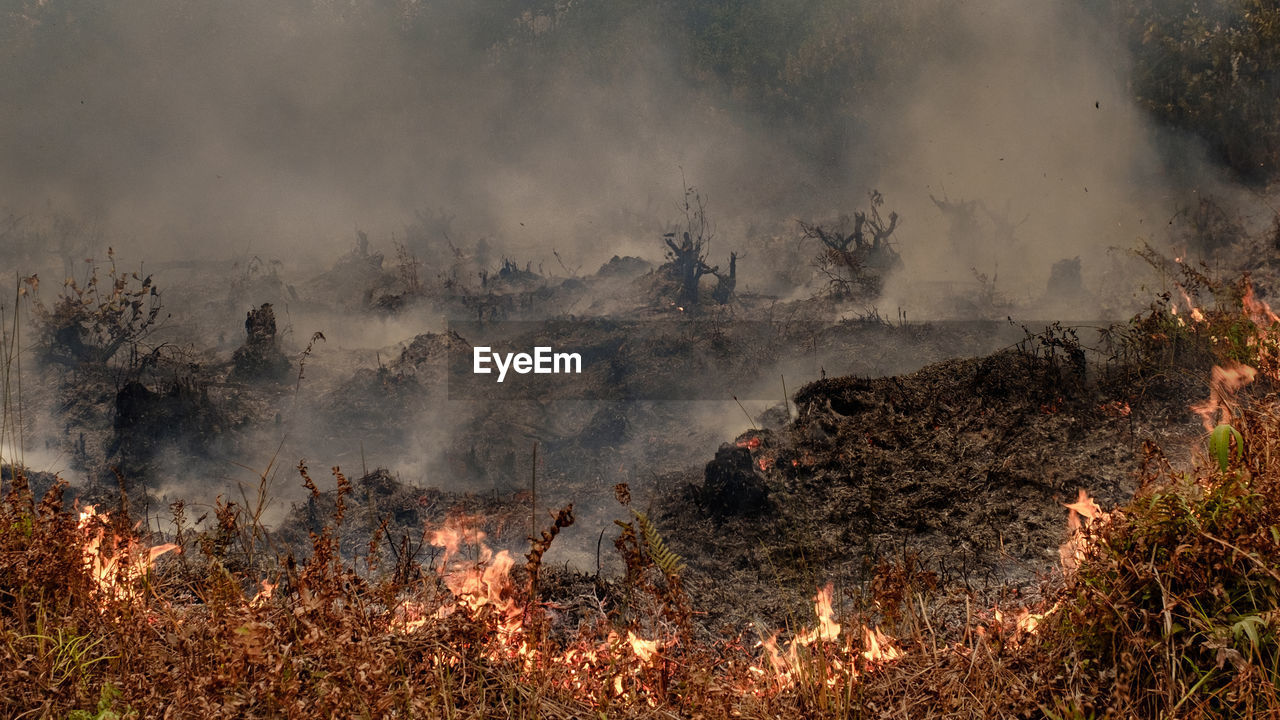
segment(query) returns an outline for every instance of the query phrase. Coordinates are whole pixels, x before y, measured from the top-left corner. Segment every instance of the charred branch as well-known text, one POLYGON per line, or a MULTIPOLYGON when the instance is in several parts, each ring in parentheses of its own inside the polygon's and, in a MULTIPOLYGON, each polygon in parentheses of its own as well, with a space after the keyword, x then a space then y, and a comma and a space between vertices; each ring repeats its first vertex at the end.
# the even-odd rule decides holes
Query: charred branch
POLYGON ((880 209, 883 205, 883 198, 877 190, 869 193, 870 210, 855 212, 852 221, 852 231, 844 231, 850 220, 845 215, 833 227, 799 220, 804 239, 817 240, 821 245, 820 252, 814 263, 819 273, 826 277, 830 295, 846 298, 874 296, 879 293, 885 275, 898 267, 902 261, 889 240, 899 225, 900 216, 895 212, 890 212, 887 217, 881 215, 880 209))

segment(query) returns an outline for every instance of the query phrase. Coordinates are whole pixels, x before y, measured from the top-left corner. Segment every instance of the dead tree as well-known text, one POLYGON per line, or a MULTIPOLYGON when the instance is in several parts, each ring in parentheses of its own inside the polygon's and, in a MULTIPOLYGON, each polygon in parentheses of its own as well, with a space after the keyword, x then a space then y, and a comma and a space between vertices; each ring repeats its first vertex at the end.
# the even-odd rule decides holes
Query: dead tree
POLYGON ((677 302, 683 308, 694 308, 700 303, 699 290, 701 278, 706 275, 714 275, 718 282, 711 295, 717 303, 726 304, 732 299, 736 283, 736 267, 737 253, 731 253, 728 272, 722 275, 719 266, 708 265, 706 259, 714 230, 707 218, 705 201, 693 187, 686 187, 683 208, 685 216, 684 230, 664 233, 663 238, 667 249, 666 256, 669 262, 666 267, 677 286, 677 302))
POLYGON ((718 283, 713 293, 713 299, 718 303, 722 305, 728 304, 732 300, 736 284, 736 268, 737 252, 730 252, 729 270, 727 275, 716 273, 718 283))
POLYGON ((276 319, 271 303, 265 303, 256 309, 250 309, 247 313, 245 322, 246 342, 233 353, 233 366, 230 378, 237 381, 284 380, 291 371, 291 363, 278 347, 276 319))
POLYGON ((952 200, 945 195, 940 199, 930 194, 929 198, 948 221, 948 239, 955 251, 968 253, 981 235, 977 214, 980 208, 984 209, 979 201, 952 200))
POLYGON ((955 251, 959 253, 970 254, 984 241, 1006 253, 1017 244, 1016 231, 1030 218, 1028 214, 1015 223, 1011 218, 1011 206, 1007 202, 1004 211, 997 213, 980 200, 952 200, 945 195, 940 199, 930 194, 930 199, 949 222, 948 239, 955 251), (985 230, 979 219, 979 211, 986 216, 991 230, 985 230))
POLYGON ((669 249, 668 255, 680 284, 679 302, 686 307, 697 305, 699 298, 699 283, 702 275, 718 273, 718 267, 708 266, 705 261, 704 243, 701 238, 695 241, 687 231, 682 233, 682 240, 678 246, 674 239, 675 233, 665 233, 664 239, 669 249))
POLYGON ((859 297, 877 294, 882 286, 884 276, 901 265, 901 258, 891 245, 890 238, 898 226, 899 218, 897 212, 890 212, 887 219, 881 215, 879 208, 883 205, 883 198, 878 191, 870 191, 871 208, 868 212, 859 211, 854 214, 852 231, 846 232, 849 220, 846 215, 832 228, 813 223, 799 222, 805 237, 819 241, 824 246, 814 265, 828 278, 830 293, 838 297, 859 297))
POLYGON ((109 248, 108 255, 111 262, 108 275, 100 279, 97 266, 93 265, 86 283, 82 286, 70 279, 52 309, 37 300, 34 309, 47 341, 47 359, 70 365, 107 363, 124 347, 134 348, 163 322, 161 297, 149 274, 143 279, 137 273, 127 273, 116 270, 113 251, 109 248), (134 288, 133 281, 140 281, 140 286, 134 288))

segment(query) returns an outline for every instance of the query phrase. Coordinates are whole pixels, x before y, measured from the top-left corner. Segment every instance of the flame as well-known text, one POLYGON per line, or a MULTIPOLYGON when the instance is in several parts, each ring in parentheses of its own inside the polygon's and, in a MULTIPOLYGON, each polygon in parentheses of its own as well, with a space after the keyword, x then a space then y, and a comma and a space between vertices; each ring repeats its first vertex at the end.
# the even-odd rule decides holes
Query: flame
POLYGON ((1020 633, 1031 635, 1036 634, 1040 625, 1044 619, 1056 611, 1060 606, 1061 602, 1057 601, 1050 608, 1041 613, 1032 613, 1028 610, 1024 609, 1020 615, 1016 623, 1016 630, 1020 633))
POLYGON ((818 679, 830 688, 835 689, 852 682, 859 676, 858 659, 864 671, 897 659, 903 654, 892 644, 893 640, 879 630, 861 626, 860 631, 862 650, 855 652, 850 639, 843 647, 835 646, 842 630, 841 625, 835 622, 832 604, 832 585, 828 585, 818 591, 814 599, 814 609, 818 626, 801 632, 788 643, 785 651, 780 648, 776 632, 758 643, 763 661, 747 668, 749 676, 760 683, 748 689, 760 696, 772 695, 794 686, 800 678, 811 678, 814 672, 824 672, 825 676, 818 679))
POLYGON ((1230 421, 1234 414, 1235 398, 1239 391, 1254 380, 1257 372, 1255 368, 1229 360, 1224 366, 1215 365, 1211 373, 1209 398, 1205 402, 1191 405, 1191 409, 1200 416, 1206 431, 1212 431, 1216 424, 1230 421))
POLYGON ((250 601, 250 607, 260 607, 266 604, 266 602, 272 598, 274 590, 279 585, 264 579, 261 582, 261 588, 250 601))
POLYGON ((1280 378, 1280 333, 1275 326, 1280 323, 1280 318, 1265 301, 1259 300, 1256 296, 1253 287, 1246 274, 1244 282, 1244 291, 1242 297, 1242 309, 1247 318, 1254 324, 1256 331, 1248 337, 1247 345, 1256 352, 1257 366, 1265 374, 1273 378, 1280 378))
POLYGON ((817 641, 836 641, 841 631, 841 626, 833 621, 834 614, 831 602, 833 586, 829 584, 818 591, 814 599, 815 614, 818 620, 818 626, 797 636, 794 642, 800 645, 809 645, 817 641))
POLYGON ((438 572, 455 599, 455 605, 441 607, 437 612, 437 617, 446 617, 460 608, 474 620, 493 617, 497 625, 498 637, 506 655, 519 655, 528 651, 523 645, 523 611, 516 599, 517 594, 509 574, 516 563, 508 551, 502 550, 496 553, 486 544, 486 534, 474 527, 475 519, 455 516, 442 528, 429 534, 429 543, 444 550, 438 572), (475 548, 476 560, 472 562, 457 560, 464 545, 475 548))
POLYGON ((104 515, 99 515, 92 504, 83 507, 79 515, 78 528, 84 535, 83 557, 87 568, 95 584, 95 591, 99 598, 106 600, 133 599, 139 595, 135 582, 146 576, 157 558, 180 547, 174 543, 145 548, 130 537, 118 538, 107 524, 104 515))
POLYGON ((641 639, 629 630, 627 634, 627 639, 635 656, 641 660, 646 665, 652 664, 659 651, 659 644, 656 640, 652 641, 641 639))
POLYGON ((1012 631, 1013 635, 1004 639, 1006 643, 1015 646, 1028 637, 1036 635, 1044 619, 1056 611, 1060 606, 1060 601, 1054 603, 1050 608, 1035 614, 1025 607, 1020 609, 1015 618, 1010 618, 998 608, 993 608, 992 613, 993 622, 990 627, 981 625, 976 627, 977 634, 984 637, 990 629, 1001 635, 1012 631))
POLYGON ((393 612, 391 623, 391 629, 407 634, 411 634, 426 626, 429 620, 427 610, 423 604, 413 601, 405 600, 398 604, 393 612))
POLYGON ((1100 508, 1094 500, 1085 490, 1081 489, 1078 493, 1078 498, 1076 502, 1064 505, 1072 512, 1069 518, 1069 524, 1073 525, 1072 529, 1079 528, 1079 522, 1077 516, 1085 517, 1086 521, 1090 521, 1098 517, 1102 514, 1100 508))
POLYGON ((862 630, 865 649, 862 654, 863 658, 871 663, 880 663, 895 660, 901 656, 901 652, 889 644, 890 640, 878 628, 871 630, 864 626, 862 630))
POLYGON ((1269 330, 1280 321, 1280 316, 1276 315, 1265 301, 1259 300, 1256 296, 1251 282, 1246 278, 1244 285, 1244 292, 1242 298, 1242 306, 1245 313, 1249 318, 1259 329, 1264 331, 1269 330))
MULTIPOLYGON (((624 635, 611 631, 604 640, 582 639, 558 650, 534 639, 533 631, 525 626, 527 608, 520 606, 510 574, 514 562, 507 551, 495 552, 485 544, 485 535, 465 518, 453 518, 443 527, 428 534, 429 542, 443 550, 437 570, 452 596, 436 610, 408 599, 398 603, 391 614, 391 629, 408 634, 417 631, 433 621, 459 611, 492 628, 483 650, 493 661, 513 663, 527 671, 536 668, 555 670, 553 683, 588 702, 602 703, 610 697, 657 707, 666 666, 661 661, 670 644, 661 637, 647 639, 628 629, 624 635), (473 560, 461 560, 465 547, 473 560)), ((853 681, 859 672, 902 656, 891 639, 877 629, 860 628, 861 647, 836 645, 843 628, 835 619, 832 585, 819 589, 814 598, 815 626, 800 632, 781 649, 776 634, 758 643, 760 655, 746 670, 744 691, 767 697, 795 686, 800 678, 810 679, 816 666, 827 674, 818 680, 833 689, 853 681), (821 657, 824 662, 814 665, 815 657, 821 657)), ((434 663, 456 662, 439 656, 434 663)))
MULTIPOLYGON (((452 596, 433 611, 419 601, 402 600, 393 611, 389 625, 395 632, 414 633, 435 620, 460 612, 491 629, 483 651, 493 661, 510 662, 528 672, 536 668, 557 670, 555 683, 588 701, 601 701, 600 692, 656 706, 658 694, 650 684, 652 671, 665 650, 661 638, 645 639, 628 630, 624 638, 613 631, 603 640, 584 639, 558 650, 545 647, 526 626, 526 614, 537 609, 524 607, 510 574, 515 562, 508 550, 494 551, 486 543, 486 534, 476 528, 476 519, 454 516, 443 527, 427 534, 429 543, 443 549, 437 571, 452 596), (463 560, 464 551, 474 559, 463 560)), ((432 661, 446 665, 455 661, 436 656, 432 661)))
POLYGON ((1128 403, 1119 400, 1115 400, 1110 402, 1099 405, 1099 410, 1111 417, 1129 417, 1132 412, 1131 408, 1128 403))
POLYGON ((1069 573, 1075 570, 1084 559, 1092 542, 1084 533, 1084 529, 1095 521, 1104 522, 1109 519, 1109 514, 1103 511, 1085 490, 1080 488, 1076 502, 1063 505, 1070 511, 1067 522, 1070 538, 1059 547, 1060 560, 1064 570, 1069 573))

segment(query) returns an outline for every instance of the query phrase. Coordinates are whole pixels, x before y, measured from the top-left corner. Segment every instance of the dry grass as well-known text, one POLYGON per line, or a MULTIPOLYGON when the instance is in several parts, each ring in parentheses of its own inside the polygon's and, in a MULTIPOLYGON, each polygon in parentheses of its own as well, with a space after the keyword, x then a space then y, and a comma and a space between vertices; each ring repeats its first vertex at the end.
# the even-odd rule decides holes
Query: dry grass
MULTIPOLYGON (((1148 483, 1131 505, 1088 534, 1086 558, 1049 600, 1058 603, 1033 633, 1020 629, 1012 618, 972 612, 965 628, 945 630, 926 608, 927 576, 884 566, 877 588, 895 606, 882 627, 894 636, 902 657, 882 664, 860 661, 863 642, 819 642, 800 649, 790 684, 776 687, 748 667, 770 668, 749 639, 699 644, 667 617, 651 618, 647 626, 668 632, 652 663, 645 663, 618 639, 639 626, 635 617, 581 628, 574 637, 552 630, 535 609, 524 616, 521 640, 541 654, 531 664, 512 652, 501 632, 502 612, 461 613, 434 573, 413 585, 360 576, 340 560, 329 532, 319 535, 305 564, 283 563, 272 598, 252 601, 248 579, 228 573, 211 541, 183 561, 171 560, 137 583, 135 595, 107 598, 86 569, 83 553, 85 530, 61 501, 59 486, 36 505, 18 478, 0 511, 0 713, 15 718, 208 717, 782 717, 1269 717, 1280 710, 1276 681, 1280 658, 1275 609, 1280 598, 1280 466, 1280 403, 1267 401, 1248 411, 1238 424, 1246 448, 1223 473, 1214 466, 1194 475, 1178 475, 1153 452, 1148 483), (574 665, 548 660, 574 649, 598 652, 574 665), (407 632, 406 598, 414 601, 421 626, 407 632)), ((661 573, 633 551, 636 583, 654 595, 655 614, 683 613, 661 573)), ((128 537, 129 523, 118 516, 111 531, 128 537)), ((847 637, 858 619, 843 617, 847 637)))

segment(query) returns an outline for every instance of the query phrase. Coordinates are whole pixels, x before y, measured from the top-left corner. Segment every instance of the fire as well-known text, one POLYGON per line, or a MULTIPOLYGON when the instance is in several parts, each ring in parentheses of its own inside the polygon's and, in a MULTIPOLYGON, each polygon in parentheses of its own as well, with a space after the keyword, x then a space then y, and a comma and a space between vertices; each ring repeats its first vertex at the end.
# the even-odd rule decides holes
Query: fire
POLYGON ((1132 412, 1131 408, 1127 402, 1114 400, 1107 403, 1101 404, 1098 408, 1106 415, 1117 418, 1130 416, 1132 412))
POLYGON ((1059 549, 1060 560, 1063 567, 1067 572, 1074 571, 1084 559, 1091 542, 1084 534, 1084 529, 1094 521, 1106 522, 1110 515, 1102 511, 1095 501, 1085 490, 1080 489, 1076 502, 1063 505, 1069 510, 1068 522, 1069 538, 1059 549))
POLYGON ((83 554, 86 566, 94 580, 96 593, 102 600, 135 599, 138 593, 136 582, 145 576, 157 558, 180 547, 175 544, 166 544, 144 549, 130 537, 118 538, 106 523, 105 516, 97 514, 95 506, 87 505, 80 512, 78 528, 84 535, 83 554))
POLYGON ((1245 315, 1255 326, 1256 332, 1250 335, 1247 344, 1256 354, 1258 368, 1265 374, 1273 378, 1280 378, 1280 332, 1276 327, 1280 322, 1280 318, 1266 302, 1257 298, 1252 285, 1246 275, 1242 300, 1242 308, 1245 315))
POLYGON ((436 616, 443 618, 460 608, 473 619, 493 618, 497 625, 497 635, 506 655, 521 655, 528 649, 523 647, 523 611, 516 599, 517 594, 509 573, 516 562, 506 549, 495 553, 486 543, 486 533, 476 529, 469 518, 454 518, 444 527, 430 534, 429 543, 444 549, 438 570, 446 586, 455 598, 456 605, 441 607, 436 616), (457 560, 464 545, 474 548, 478 557, 472 562, 457 560))
POLYGON ((279 585, 264 579, 261 582, 261 588, 250 601, 250 607, 261 607, 265 605, 267 601, 272 598, 274 589, 279 585))
POLYGON ((1205 402, 1192 405, 1191 409, 1200 416, 1206 431, 1211 431, 1218 423, 1229 422, 1234 415, 1235 399, 1239 391, 1254 380, 1257 372, 1255 368, 1229 360, 1224 366, 1215 365, 1212 370, 1210 384, 1210 396, 1205 402))
POLYGON ((422 603, 407 600, 398 604, 393 611, 391 622, 391 629, 407 634, 411 634, 426 626, 429 621, 429 614, 422 603))
POLYGON ((632 632, 628 630, 627 638, 633 652, 644 664, 652 664, 659 651, 659 643, 656 641, 650 641, 642 639, 637 636, 632 632))
MULTIPOLYGON (((644 639, 629 629, 624 638, 613 631, 602 641, 583 640, 562 649, 547 648, 537 638, 537 634, 525 621, 539 610, 536 605, 525 607, 510 574, 516 561, 507 550, 495 551, 486 544, 486 534, 475 528, 472 519, 458 517, 450 519, 445 526, 428 534, 428 541, 444 551, 436 569, 452 597, 433 611, 421 603, 404 599, 393 610, 390 627, 397 632, 414 633, 434 621, 459 612, 492 629, 483 651, 495 662, 511 662, 526 672, 537 668, 557 670, 559 686, 588 700, 597 699, 602 691, 617 697, 640 699, 655 706, 657 693, 648 684, 649 674, 663 656, 664 644, 660 638, 644 639), (473 554, 473 559, 462 560, 463 554, 473 554)), ((439 656, 433 660, 444 665, 453 662, 439 656)))
POLYGON ((814 671, 827 673, 820 681, 833 689, 855 680, 860 674, 855 660, 860 660, 864 671, 901 657, 901 651, 894 647, 892 639, 879 630, 861 626, 860 630, 862 650, 856 653, 850 640, 842 647, 836 645, 842 630, 841 625, 835 622, 832 604, 833 587, 829 584, 818 591, 814 599, 814 609, 818 626, 801 632, 788 643, 785 652, 780 648, 776 633, 758 643, 767 665, 759 663, 748 668, 749 675, 764 683, 750 689, 758 695, 769 695, 794 687, 798 678, 811 676, 814 671), (821 657, 823 662, 814 662, 814 657, 821 657))
POLYGON ((863 626, 862 630, 865 649, 862 653, 862 657, 870 663, 880 663, 895 660, 901 656, 901 652, 890 644, 890 639, 877 628, 873 630, 863 626))
MULTIPOLYGON (((1197 324, 1206 322, 1206 318, 1204 314, 1184 288, 1179 285, 1177 289, 1188 309, 1192 321, 1197 324)), ((1178 307, 1175 302, 1170 308, 1171 313, 1178 319, 1179 324, 1185 326, 1185 322, 1179 317, 1178 307)))
MULTIPOLYGON (((495 552, 485 544, 485 535, 460 517, 428 535, 429 541, 444 551, 436 569, 452 596, 437 608, 408 600, 401 601, 392 612, 390 627, 396 632, 413 633, 438 619, 460 612, 492 629, 482 651, 496 662, 509 662, 526 672, 537 669, 554 670, 555 684, 590 702, 600 702, 610 697, 655 705, 663 694, 665 656, 675 644, 659 635, 648 639, 630 628, 622 634, 611 631, 603 640, 582 638, 560 649, 538 639, 537 605, 523 606, 510 575, 514 563, 508 551, 495 552), (474 559, 461 561, 464 551, 474 559)), ((819 680, 833 689, 851 682, 862 672, 902 656, 894 641, 879 630, 863 627, 855 634, 861 641, 856 649, 852 640, 839 644, 843 628, 836 620, 831 584, 816 592, 813 604, 817 624, 800 632, 782 648, 775 635, 759 643, 760 656, 747 669, 748 684, 741 689, 765 697, 795 686, 800 678, 808 679, 816 666, 827 674, 819 680)), ((435 662, 452 663, 440 656, 435 662)))
MULTIPOLYGON (((1019 637, 1035 635, 1044 619, 1056 611, 1061 603, 1056 601, 1053 606, 1039 613, 1033 613, 1025 607, 1020 610, 1012 623, 1007 622, 1010 618, 998 608, 994 609, 992 614, 997 632, 1007 632, 1010 628, 1014 631, 1014 637, 1009 640, 1015 644, 1018 642, 1019 637)), ((982 635, 985 629, 979 626, 978 631, 982 635)))
POLYGON ((1242 301, 1243 310, 1252 322, 1261 330, 1269 330, 1280 321, 1280 316, 1276 315, 1265 301, 1261 301, 1256 297, 1252 283, 1246 279, 1242 301))
POLYGON ((1082 489, 1078 493, 1078 498, 1076 502, 1064 505, 1071 511, 1069 518, 1069 526, 1074 530, 1079 528, 1079 517, 1084 517, 1086 521, 1091 521, 1101 515, 1101 509, 1094 500, 1087 492, 1082 489))
POLYGON ((818 590, 814 602, 815 614, 818 620, 818 626, 810 631, 804 632, 797 636, 794 642, 800 645, 809 645, 817 641, 836 641, 841 631, 841 626, 832 620, 834 614, 831 603, 833 587, 829 583, 825 588, 818 590))
POLYGON ((1040 624, 1042 623, 1044 619, 1060 608, 1060 601, 1054 603, 1050 608, 1041 613, 1032 613, 1028 610, 1024 609, 1018 618, 1016 624, 1017 632, 1031 635, 1036 633, 1040 624))

